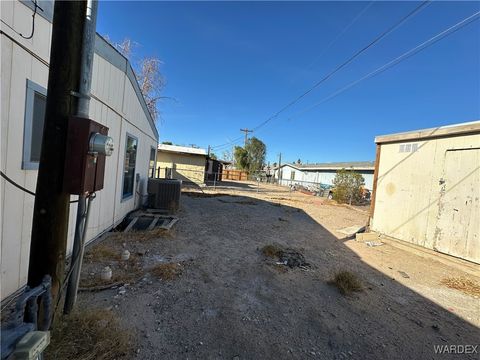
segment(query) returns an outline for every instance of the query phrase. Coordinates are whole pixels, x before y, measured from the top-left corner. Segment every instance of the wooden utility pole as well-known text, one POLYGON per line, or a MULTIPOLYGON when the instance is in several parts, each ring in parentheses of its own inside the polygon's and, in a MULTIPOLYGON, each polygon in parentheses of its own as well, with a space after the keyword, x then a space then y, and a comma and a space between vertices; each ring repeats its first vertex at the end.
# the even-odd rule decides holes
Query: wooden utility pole
POLYGON ((281 165, 282 155, 283 154, 279 153, 278 169, 277 172, 278 183, 280 186, 280 182, 281 178, 280 179, 281 165))
POLYGON ((244 147, 245 146, 247 145, 248 137, 248 133, 253 133, 253 130, 250 130, 246 128, 245 129, 241 129, 239 130, 245 133, 244 147))
POLYGON ((63 184, 68 123, 69 116, 74 114, 77 104, 76 91, 79 87, 81 53, 83 28, 86 12, 86 1, 56 1, 54 7, 46 110, 34 208, 28 276, 28 285, 33 287, 38 285, 46 273, 52 277, 52 293, 55 304, 59 295, 61 285, 64 279, 65 259, 67 242, 70 195, 63 190, 63 184))

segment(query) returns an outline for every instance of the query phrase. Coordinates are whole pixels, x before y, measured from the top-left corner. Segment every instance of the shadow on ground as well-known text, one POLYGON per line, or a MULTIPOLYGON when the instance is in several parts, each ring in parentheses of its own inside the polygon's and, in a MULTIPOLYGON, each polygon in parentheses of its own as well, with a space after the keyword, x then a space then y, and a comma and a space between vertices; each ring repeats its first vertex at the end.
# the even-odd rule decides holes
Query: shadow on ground
POLYGON ((302 210, 244 196, 199 196, 182 196, 182 208, 174 239, 147 242, 149 261, 189 261, 189 265, 178 279, 169 282, 157 280, 132 284, 124 295, 117 296, 115 290, 96 293, 81 293, 80 306, 113 306, 125 325, 136 330, 138 337, 138 359, 176 358, 241 359, 303 359, 307 358, 340 359, 438 359, 458 358, 478 359, 479 354, 436 354, 435 347, 449 345, 478 345, 480 336, 478 328, 366 264, 333 235, 302 210), (272 242, 300 250, 312 268, 279 270, 266 260, 259 249, 272 242), (350 270, 361 279, 363 291, 345 297, 327 283, 338 270, 350 270))

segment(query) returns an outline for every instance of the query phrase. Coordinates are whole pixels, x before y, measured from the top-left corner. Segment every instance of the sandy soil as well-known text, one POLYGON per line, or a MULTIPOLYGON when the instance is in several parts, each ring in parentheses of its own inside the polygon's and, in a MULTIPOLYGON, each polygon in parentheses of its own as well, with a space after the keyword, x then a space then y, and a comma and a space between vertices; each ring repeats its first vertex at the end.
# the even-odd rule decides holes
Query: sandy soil
MULTIPOLYGON (((215 189, 193 190, 195 196, 183 194, 179 221, 170 235, 147 240, 123 239, 117 235, 104 241, 118 252, 127 247, 135 256, 133 261, 144 270, 141 279, 123 288, 80 293, 78 306, 108 308, 118 314, 124 325, 137 334, 136 359, 300 359, 311 358, 334 359, 416 359, 479 358, 479 354, 447 355, 434 354, 434 345, 478 345, 480 337, 480 298, 441 285, 441 280, 447 276, 463 276, 480 283, 480 279, 463 272, 461 267, 449 266, 390 245, 368 247, 363 243, 345 239, 337 230, 347 226, 365 224, 368 216, 366 209, 353 209, 328 203, 322 199, 286 190, 275 186, 228 183, 215 189), (259 250, 263 245, 277 243, 300 250, 311 265, 308 269, 291 269, 281 271, 266 260, 259 250), (343 296, 327 282, 337 270, 350 270, 357 274, 365 290, 350 296, 343 296), (161 280, 147 271, 157 264, 168 262, 181 263, 183 274, 174 280, 161 280)), ((85 264, 83 278, 95 276, 99 268, 109 262, 85 264)))

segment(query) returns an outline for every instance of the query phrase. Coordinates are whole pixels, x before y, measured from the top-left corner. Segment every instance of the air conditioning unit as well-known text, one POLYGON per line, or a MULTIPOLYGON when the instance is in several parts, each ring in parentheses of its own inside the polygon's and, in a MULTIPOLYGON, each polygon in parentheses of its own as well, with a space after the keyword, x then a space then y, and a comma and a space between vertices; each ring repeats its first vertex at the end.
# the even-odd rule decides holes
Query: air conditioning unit
POLYGON ((180 203, 181 189, 182 181, 174 179, 158 179, 150 178, 147 185, 148 199, 148 204, 150 208, 166 210, 174 212, 178 210, 180 203))

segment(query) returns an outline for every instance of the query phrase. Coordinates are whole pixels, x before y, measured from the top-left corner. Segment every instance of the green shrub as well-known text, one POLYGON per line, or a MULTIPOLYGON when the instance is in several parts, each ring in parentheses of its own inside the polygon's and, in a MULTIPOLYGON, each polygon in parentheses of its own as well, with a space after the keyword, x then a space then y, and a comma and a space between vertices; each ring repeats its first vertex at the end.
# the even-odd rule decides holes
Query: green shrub
POLYGON ((362 175, 352 170, 342 169, 337 171, 336 175, 333 181, 334 186, 333 199, 340 203, 359 203, 362 198, 364 179, 362 175))

